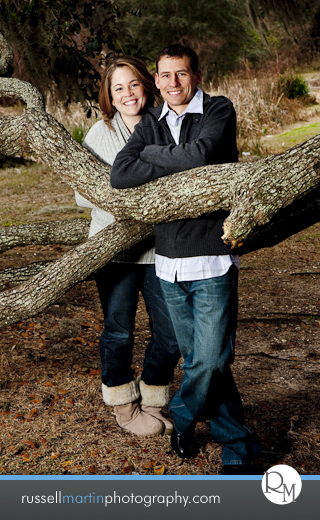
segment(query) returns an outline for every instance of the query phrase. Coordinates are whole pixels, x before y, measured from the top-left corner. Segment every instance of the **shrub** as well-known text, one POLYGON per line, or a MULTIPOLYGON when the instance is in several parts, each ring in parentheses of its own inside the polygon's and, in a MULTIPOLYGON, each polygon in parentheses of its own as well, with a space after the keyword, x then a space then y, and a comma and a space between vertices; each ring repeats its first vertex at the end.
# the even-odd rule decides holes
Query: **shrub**
POLYGON ((72 130, 72 136, 78 143, 82 144, 84 137, 85 132, 84 131, 83 125, 78 125, 80 126, 75 126, 72 130))
POLYGON ((292 72, 290 74, 280 75, 279 78, 279 88, 282 93, 289 99, 297 99, 302 98, 308 96, 309 92, 309 88, 307 83, 301 75, 297 75, 292 72))

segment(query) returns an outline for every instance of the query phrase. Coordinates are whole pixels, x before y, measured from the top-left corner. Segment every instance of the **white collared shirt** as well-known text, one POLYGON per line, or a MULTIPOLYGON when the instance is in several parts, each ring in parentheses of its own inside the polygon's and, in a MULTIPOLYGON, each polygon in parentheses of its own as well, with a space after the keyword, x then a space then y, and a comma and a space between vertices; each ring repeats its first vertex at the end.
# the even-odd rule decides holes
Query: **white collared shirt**
MULTIPOLYGON (((171 283, 176 282, 198 280, 221 276, 227 273, 231 265, 234 263, 239 267, 239 257, 230 255, 208 256, 201 256, 182 258, 170 258, 156 254, 155 261, 156 274, 160 278, 171 283)), ((203 114, 203 91, 197 87, 195 94, 183 113, 179 115, 169 108, 167 102, 164 103, 159 120, 165 117, 173 138, 178 146, 180 136, 181 126, 184 118, 187 113, 197 113, 203 114)))

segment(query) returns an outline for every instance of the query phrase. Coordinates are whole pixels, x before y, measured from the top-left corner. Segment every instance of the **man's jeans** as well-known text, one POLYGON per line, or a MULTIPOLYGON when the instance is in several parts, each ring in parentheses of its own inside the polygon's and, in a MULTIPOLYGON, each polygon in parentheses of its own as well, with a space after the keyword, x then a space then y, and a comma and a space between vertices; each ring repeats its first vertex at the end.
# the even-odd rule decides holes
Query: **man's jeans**
POLYGON ((133 381, 134 371, 131 367, 134 338, 134 325, 140 289, 146 304, 151 332, 151 337, 146 348, 142 378, 147 385, 166 385, 172 380, 174 369, 180 356, 180 354, 174 332, 163 297, 159 280, 155 274, 154 264, 132 264, 111 262, 96 273, 95 277, 104 314, 104 330, 100 339, 100 354, 102 365, 102 382, 108 386, 117 386, 133 381))
POLYGON ((184 360, 183 366, 184 376, 180 387, 169 405, 169 411, 178 432, 185 433, 194 427, 197 421, 209 419, 212 436, 215 442, 222 444, 222 464, 250 464, 258 452, 260 447, 245 424, 241 401, 229 365, 233 361, 237 312, 237 292, 238 270, 233 265, 225 275, 204 280, 172 283, 161 280, 162 289, 175 331, 179 347, 184 360))

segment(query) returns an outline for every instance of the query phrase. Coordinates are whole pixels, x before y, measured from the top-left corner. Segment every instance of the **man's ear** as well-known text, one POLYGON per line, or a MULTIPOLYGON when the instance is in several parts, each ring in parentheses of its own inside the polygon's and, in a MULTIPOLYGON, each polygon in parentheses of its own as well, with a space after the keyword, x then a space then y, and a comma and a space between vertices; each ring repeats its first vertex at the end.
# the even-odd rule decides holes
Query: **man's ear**
POLYGON ((157 73, 155 73, 155 84, 156 88, 160 90, 159 82, 159 78, 157 73))
POLYGON ((197 79, 196 84, 198 85, 202 80, 201 70, 199 69, 198 69, 195 74, 197 79))

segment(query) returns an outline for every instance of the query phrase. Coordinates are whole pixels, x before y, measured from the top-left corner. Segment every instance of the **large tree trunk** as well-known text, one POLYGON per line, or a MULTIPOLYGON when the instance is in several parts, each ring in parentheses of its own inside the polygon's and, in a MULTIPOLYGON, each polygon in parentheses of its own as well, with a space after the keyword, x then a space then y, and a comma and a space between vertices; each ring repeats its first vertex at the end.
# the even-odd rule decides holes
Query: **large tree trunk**
POLYGON ((27 103, 27 108, 21 117, 4 117, 0 119, 0 153, 10 155, 31 153, 38 160, 47 163, 53 171, 97 206, 112 213, 118 221, 126 221, 114 225, 112 229, 101 234, 75 249, 74 254, 69 253, 56 264, 52 264, 24 286, 3 293, 0 297, 0 308, 3 314, 2 324, 9 324, 38 312, 73 285, 107 262, 121 250, 137 241, 137 235, 129 236, 136 229, 140 238, 148 236, 152 231, 152 225, 143 225, 183 218, 195 218, 201 214, 223 209, 230 212, 224 224, 223 240, 231 245, 238 254, 274 244, 298 231, 319 220, 320 179, 318 153, 320 135, 304 143, 288 150, 284 154, 273 156, 254 162, 208 166, 174 174, 134 189, 116 190, 111 188, 109 182, 110 168, 99 161, 73 139, 53 117, 44 112, 40 95, 32 86, 18 80, 0 79, 0 95, 17 95, 27 103), (65 271, 62 278, 56 276, 62 264, 65 271), (110 234, 115 232, 118 238, 114 241, 110 234), (96 252, 92 256, 92 243, 96 252))

